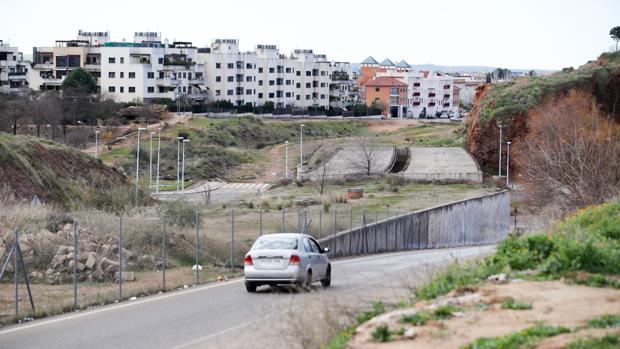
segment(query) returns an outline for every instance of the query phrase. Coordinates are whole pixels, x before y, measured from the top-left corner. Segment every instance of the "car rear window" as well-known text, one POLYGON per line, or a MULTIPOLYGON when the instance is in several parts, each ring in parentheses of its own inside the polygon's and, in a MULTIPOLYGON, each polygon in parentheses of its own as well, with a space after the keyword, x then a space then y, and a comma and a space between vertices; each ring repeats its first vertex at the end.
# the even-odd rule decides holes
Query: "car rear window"
POLYGON ((289 237, 264 237, 257 240, 252 247, 252 250, 259 249, 297 249, 298 245, 298 241, 297 238, 289 237))

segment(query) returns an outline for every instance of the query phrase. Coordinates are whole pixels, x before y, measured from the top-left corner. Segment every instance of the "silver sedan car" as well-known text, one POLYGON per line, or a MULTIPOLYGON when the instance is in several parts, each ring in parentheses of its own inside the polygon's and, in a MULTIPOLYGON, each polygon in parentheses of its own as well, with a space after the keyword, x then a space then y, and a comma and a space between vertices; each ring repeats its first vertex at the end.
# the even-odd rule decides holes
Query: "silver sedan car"
POLYGON ((331 282, 331 266, 327 256, 328 248, 322 248, 318 242, 310 235, 293 233, 264 235, 259 237, 246 255, 244 261, 244 267, 245 285, 248 292, 255 292, 258 286, 265 285, 275 286, 282 284, 292 284, 308 289, 313 282, 320 281, 323 287, 329 287, 331 282))

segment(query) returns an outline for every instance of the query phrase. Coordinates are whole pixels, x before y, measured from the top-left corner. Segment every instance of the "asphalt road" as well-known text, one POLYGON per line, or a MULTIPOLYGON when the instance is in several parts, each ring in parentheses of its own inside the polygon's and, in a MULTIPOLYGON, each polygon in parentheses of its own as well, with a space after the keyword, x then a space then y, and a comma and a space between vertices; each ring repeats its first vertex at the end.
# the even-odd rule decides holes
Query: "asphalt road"
MULTIPOLYGON (((260 288, 256 294, 248 294, 245 290, 242 278, 144 298, 76 313, 38 320, 26 324, 11 326, 0 330, 0 348, 63 348, 168 348, 241 347, 249 342, 254 348, 258 344, 279 347, 278 340, 283 340, 284 336, 272 335, 266 336, 260 328, 276 328, 276 321, 290 322, 280 312, 303 300, 318 299, 339 300, 354 296, 357 303, 368 302, 378 295, 396 295, 395 291, 412 272, 447 263, 455 258, 467 258, 488 254, 495 247, 486 246, 453 249, 404 252, 333 261, 333 287, 323 290, 318 283, 311 293, 298 293, 286 288, 274 291, 267 287, 260 288)), ((311 313, 302 311, 294 316, 309 317, 311 313)))

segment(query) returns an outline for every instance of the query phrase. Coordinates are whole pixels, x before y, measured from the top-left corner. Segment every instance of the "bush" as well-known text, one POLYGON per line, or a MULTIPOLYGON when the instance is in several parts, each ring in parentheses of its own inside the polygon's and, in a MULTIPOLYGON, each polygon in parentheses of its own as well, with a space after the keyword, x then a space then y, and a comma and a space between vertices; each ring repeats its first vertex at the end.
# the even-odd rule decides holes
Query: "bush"
POLYGON ((570 343, 567 347, 567 349, 589 349, 593 348, 600 349, 616 349, 620 347, 620 334, 611 334, 599 338, 585 339, 578 339, 577 341, 570 343))
POLYGON ((179 200, 171 202, 166 202, 163 206, 163 213, 166 217, 167 221, 172 224, 182 227, 194 226, 196 221, 196 213, 197 207, 194 205, 183 200, 179 200))
POLYGON ((356 319, 358 324, 361 324, 385 312, 385 304, 380 301, 376 301, 372 303, 372 310, 364 312, 358 315, 357 315, 356 319))
POLYGON ((588 322, 588 325, 595 328, 607 328, 620 327, 620 315, 604 315, 593 319, 588 322))
POLYGON ((378 342, 387 342, 391 340, 391 336, 392 334, 390 330, 386 325, 381 325, 383 326, 379 326, 373 331, 372 336, 373 339, 378 342))
POLYGON ((402 317, 399 321, 402 323, 408 323, 417 326, 425 325, 427 321, 429 321, 431 318, 430 314, 423 312, 420 311, 412 315, 406 315, 402 317))
POLYGON ((519 310, 527 310, 532 309, 532 305, 530 303, 522 302, 517 301, 511 298, 506 300, 502 303, 502 308, 504 309, 519 310))
POLYGON ((59 212, 55 211, 48 214, 46 229, 54 233, 58 232, 62 226, 69 223, 73 223, 73 218, 66 212, 59 212))
POLYGON ((323 209, 325 213, 329 213, 331 206, 332 205, 328 202, 325 202, 323 205, 323 209))
POLYGON ((462 310, 462 308, 452 305, 447 304, 445 305, 440 306, 434 310, 433 314, 436 318, 441 319, 447 319, 452 317, 454 313, 463 311, 462 310))

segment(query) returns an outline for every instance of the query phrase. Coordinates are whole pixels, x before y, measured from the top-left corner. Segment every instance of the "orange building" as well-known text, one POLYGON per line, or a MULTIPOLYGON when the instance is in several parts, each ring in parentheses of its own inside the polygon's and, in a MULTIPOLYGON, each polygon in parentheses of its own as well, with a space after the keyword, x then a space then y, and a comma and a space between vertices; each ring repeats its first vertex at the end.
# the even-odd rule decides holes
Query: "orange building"
POLYGON ((398 118, 406 116, 407 88, 407 84, 392 77, 373 77, 365 82, 364 94, 367 105, 371 105, 374 102, 379 102, 385 106, 382 114, 388 117, 398 118))

